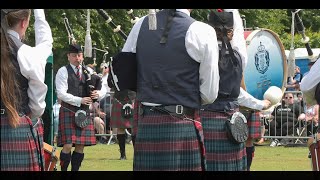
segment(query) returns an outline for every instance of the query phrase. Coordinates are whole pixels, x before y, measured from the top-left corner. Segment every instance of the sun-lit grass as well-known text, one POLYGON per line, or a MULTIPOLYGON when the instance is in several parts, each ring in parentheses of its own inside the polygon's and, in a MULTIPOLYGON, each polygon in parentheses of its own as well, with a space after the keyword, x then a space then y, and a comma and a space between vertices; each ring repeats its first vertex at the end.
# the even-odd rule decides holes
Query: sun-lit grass
MULTIPOLYGON (((310 160, 308 157, 308 153, 309 151, 307 147, 271 147, 267 145, 263 146, 256 146, 255 156, 252 164, 251 171, 311 171, 311 165, 310 160)), ((103 144, 98 144, 94 146, 85 147, 85 157, 81 167, 80 166, 80 171, 132 171, 133 157, 133 147, 131 144, 127 144, 126 147, 127 160, 119 160, 120 156, 118 144, 109 145, 103 144)), ((60 171, 59 161, 57 164, 57 170, 60 171)), ((59 152, 62 149, 58 147, 59 152)))

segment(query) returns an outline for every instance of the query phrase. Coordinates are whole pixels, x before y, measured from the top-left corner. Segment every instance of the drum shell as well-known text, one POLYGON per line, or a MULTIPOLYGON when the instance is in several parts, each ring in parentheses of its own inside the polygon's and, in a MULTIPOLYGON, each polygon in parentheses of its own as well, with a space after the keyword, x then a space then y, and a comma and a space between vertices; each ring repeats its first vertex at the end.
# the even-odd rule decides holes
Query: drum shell
POLYGON ((287 61, 283 44, 281 42, 277 34, 272 31, 268 29, 260 29, 252 31, 244 31, 244 36, 246 41, 247 51, 248 58, 246 68, 244 69, 241 87, 254 97, 258 99, 263 100, 263 96, 266 90, 271 86, 275 86, 280 88, 284 93, 286 84, 287 74, 287 61))
POLYGON ((45 171, 54 171, 55 166, 58 161, 59 157, 59 152, 56 150, 54 150, 54 147, 44 142, 43 143, 44 153, 45 167, 45 171))

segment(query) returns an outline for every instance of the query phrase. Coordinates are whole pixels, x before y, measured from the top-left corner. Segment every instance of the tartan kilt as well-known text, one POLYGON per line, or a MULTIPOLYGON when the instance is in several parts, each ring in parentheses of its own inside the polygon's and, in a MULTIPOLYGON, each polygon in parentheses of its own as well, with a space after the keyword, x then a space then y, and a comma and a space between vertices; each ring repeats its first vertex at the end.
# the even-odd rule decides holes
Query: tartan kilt
POLYGON ((215 112, 209 111, 205 111, 201 110, 200 113, 204 135, 204 141, 206 153, 206 157, 207 171, 245 171, 247 167, 246 156, 245 143, 240 143, 238 144, 229 139, 227 134, 225 125, 228 115, 224 113, 215 112))
POLYGON ((185 120, 175 117, 173 117, 168 114, 163 113, 156 110, 150 110, 150 107, 141 106, 143 107, 143 114, 139 115, 138 127, 134 148, 134 155, 133 170, 136 171, 202 171, 201 162, 201 151, 195 127, 192 121, 185 120))
POLYGON ((139 109, 143 107, 142 106, 137 99, 135 99, 134 106, 133 122, 132 125, 132 135, 135 136, 137 134, 138 128, 137 129, 138 125, 139 113, 139 109))
MULTIPOLYGON (((115 128, 124 128, 122 129, 132 128, 133 118, 134 117, 128 118, 124 118, 121 116, 121 112, 123 105, 122 105, 114 98, 112 98, 112 105, 110 121, 110 127, 115 128)), ((134 103, 130 104, 134 107, 134 103)))
POLYGON ((248 138, 257 139, 261 138, 261 128, 260 113, 259 111, 241 110, 241 113, 244 114, 247 119, 247 123, 249 131, 249 135, 248 138))
POLYGON ((75 112, 69 110, 62 105, 59 112, 59 123, 57 141, 57 146, 62 148, 64 144, 73 144, 73 146, 76 144, 83 145, 87 146, 96 145, 96 141, 94 125, 93 119, 90 115, 91 122, 86 127, 82 128, 78 127, 75 123, 75 112))
POLYGON ((44 161, 43 157, 44 153, 43 144, 43 124, 40 118, 32 120, 29 119, 29 117, 25 116, 20 117, 20 124, 16 128, 12 128, 9 124, 7 117, 5 115, 1 115, 1 171, 41 171, 41 167, 44 168, 44 161), (40 141, 41 153, 42 154, 38 154, 37 147, 38 149, 38 137, 40 141), (34 124, 33 131, 31 133, 30 123, 34 124), (32 134, 35 134, 36 143, 32 135, 32 134))

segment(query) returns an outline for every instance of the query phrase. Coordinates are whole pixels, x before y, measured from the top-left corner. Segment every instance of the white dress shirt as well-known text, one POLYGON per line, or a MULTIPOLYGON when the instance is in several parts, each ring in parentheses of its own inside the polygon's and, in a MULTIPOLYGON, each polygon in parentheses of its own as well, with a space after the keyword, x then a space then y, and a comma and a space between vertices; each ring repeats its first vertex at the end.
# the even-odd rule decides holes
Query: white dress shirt
MULTIPOLYGON (((202 104, 209 104, 214 102, 217 97, 219 88, 219 70, 218 65, 219 55, 219 51, 216 34, 214 28, 202 22, 196 21, 191 24, 186 34, 185 41, 185 46, 188 53, 191 58, 200 63, 199 71, 200 87, 200 95, 202 100, 202 104)), ((135 23, 132 29, 122 50, 124 52, 129 52, 136 53, 137 40, 141 25, 143 21, 146 16, 143 16, 139 21, 135 23)), ((176 10, 185 13, 190 16, 190 12, 186 9, 178 9, 176 10)))
POLYGON ((315 92, 317 84, 320 82, 320 58, 318 58, 318 60, 314 63, 309 72, 309 73, 304 76, 300 84, 300 88, 303 93, 303 95, 308 105, 312 105, 317 104, 317 101, 315 99, 315 92))
POLYGON ((110 93, 111 89, 108 85, 108 81, 107 81, 109 73, 108 73, 102 76, 102 88, 104 88, 104 90, 106 93, 105 97, 106 95, 106 97, 110 96, 110 93))
MULTIPOLYGON (((55 83, 56 87, 57 97, 63 101, 74 106, 80 107, 81 105, 81 103, 82 97, 75 96, 69 93, 67 93, 68 87, 68 75, 67 68, 64 66, 58 70, 58 71, 55 78, 55 83)), ((99 97, 98 100, 100 100, 104 97, 106 93, 104 88, 100 89, 102 90, 98 90, 99 97)), ((77 71, 77 67, 71 64, 70 64, 76 74, 77 71)), ((93 70, 89 68, 87 68, 90 74, 93 74, 93 70)), ((80 64, 80 70, 79 68, 80 74, 81 76, 82 72, 82 67, 80 64)))
MULTIPOLYGON (((47 91, 47 86, 44 82, 45 78, 45 68, 47 61, 48 57, 52 54, 52 44, 53 42, 52 33, 49 25, 45 18, 44 9, 34 9, 35 23, 34 22, 35 36, 35 40, 36 46, 34 47, 24 44, 20 47, 17 53, 17 58, 19 65, 21 74, 28 79, 28 86, 27 92, 29 99, 28 105, 31 111, 31 118, 35 118, 40 117, 43 113, 45 109, 46 105, 45 99, 47 91)), ((14 36, 19 39, 21 38, 18 33, 12 30, 8 30, 8 33, 14 36)))

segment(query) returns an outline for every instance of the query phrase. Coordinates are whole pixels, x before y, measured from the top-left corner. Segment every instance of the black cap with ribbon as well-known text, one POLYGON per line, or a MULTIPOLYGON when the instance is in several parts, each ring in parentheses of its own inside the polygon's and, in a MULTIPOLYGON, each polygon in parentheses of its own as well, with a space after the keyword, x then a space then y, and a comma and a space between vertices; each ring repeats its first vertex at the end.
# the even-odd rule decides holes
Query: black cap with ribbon
POLYGON ((83 51, 80 45, 76 44, 70 44, 69 46, 68 53, 82 53, 83 51))
POLYGON ((233 20, 233 13, 231 12, 227 12, 223 11, 220 9, 216 10, 218 11, 211 11, 208 17, 208 21, 210 25, 211 25, 215 28, 219 28, 222 29, 224 28, 229 29, 233 28, 234 21, 233 20))

